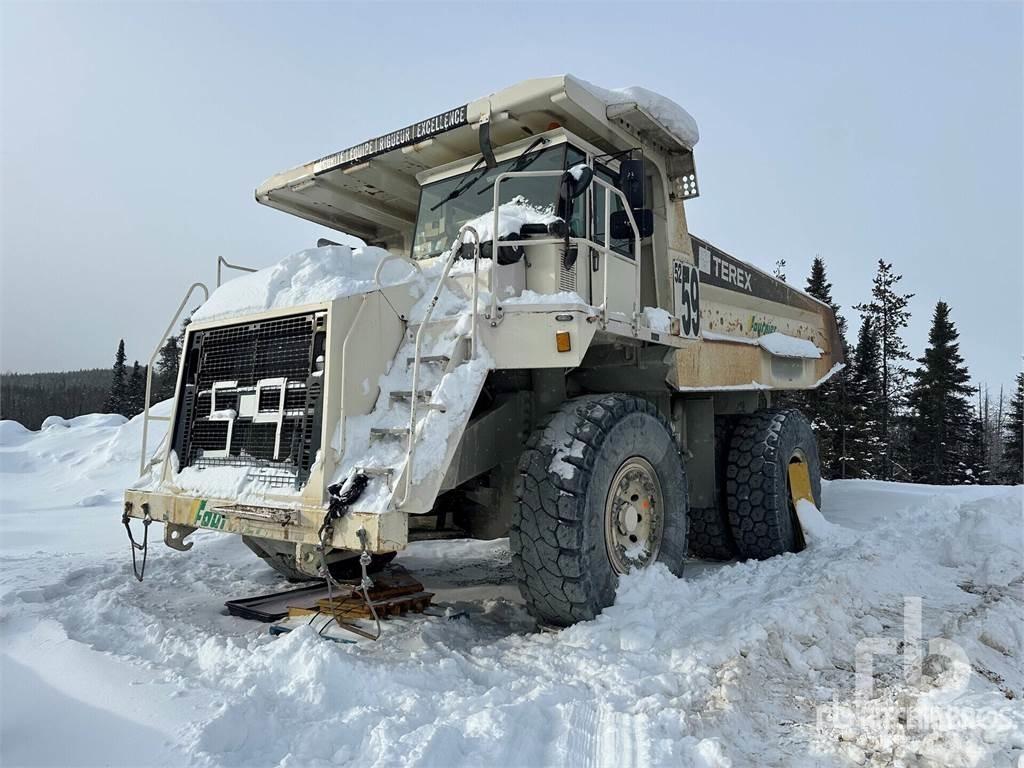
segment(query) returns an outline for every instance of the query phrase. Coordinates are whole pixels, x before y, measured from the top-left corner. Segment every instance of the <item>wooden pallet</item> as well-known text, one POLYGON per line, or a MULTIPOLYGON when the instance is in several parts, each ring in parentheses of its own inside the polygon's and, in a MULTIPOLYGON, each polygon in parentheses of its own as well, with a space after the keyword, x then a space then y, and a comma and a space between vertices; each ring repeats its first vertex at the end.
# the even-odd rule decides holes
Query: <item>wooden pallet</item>
MULTIPOLYGON (((368 590, 370 601, 380 620, 412 612, 423 612, 430 604, 434 594, 424 591, 423 585, 401 568, 391 572, 378 575, 374 580, 374 585, 368 590)), ((342 593, 335 593, 333 598, 320 598, 312 606, 308 603, 288 606, 288 617, 308 616, 317 613, 336 618, 340 621, 372 618, 371 611, 361 590, 354 584, 349 583, 341 585, 342 593)))

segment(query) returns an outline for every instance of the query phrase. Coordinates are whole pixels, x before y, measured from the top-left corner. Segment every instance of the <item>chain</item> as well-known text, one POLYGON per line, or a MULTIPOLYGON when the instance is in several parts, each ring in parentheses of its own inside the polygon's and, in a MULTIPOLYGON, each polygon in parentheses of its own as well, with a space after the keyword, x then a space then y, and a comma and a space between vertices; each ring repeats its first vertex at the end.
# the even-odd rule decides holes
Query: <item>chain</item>
POLYGON ((144 528, 144 534, 142 544, 135 542, 130 525, 131 518, 129 517, 127 505, 122 517, 122 522, 125 527, 129 540, 131 549, 133 573, 139 582, 143 581, 148 554, 148 529, 152 521, 148 508, 148 505, 144 505, 145 515, 142 521, 144 528), (137 563, 136 554, 137 550, 142 552, 141 569, 137 563))
POLYGON ((327 553, 330 548, 329 542, 333 535, 333 525, 335 520, 344 516, 348 505, 361 495, 367 480, 366 476, 357 474, 343 486, 331 486, 332 503, 328 507, 319 531, 319 543, 316 548, 320 561, 320 570, 326 585, 329 604, 334 606, 334 589, 341 593, 347 591, 350 596, 356 591, 360 591, 376 624, 376 631, 374 635, 351 624, 344 623, 335 612, 334 616, 335 622, 342 628, 371 640, 377 640, 381 633, 380 620, 368 590, 374 585, 368 574, 368 568, 372 561, 369 549, 367 531, 361 527, 357 532, 362 550, 359 557, 361 576, 359 588, 337 582, 331 573, 327 561, 327 553))
POLYGON ((362 546, 362 551, 360 555, 361 577, 361 585, 365 601, 375 621, 376 627, 376 635, 372 638, 375 640, 379 638, 381 633, 381 627, 379 618, 372 601, 369 596, 368 589, 374 585, 368 574, 368 567, 371 561, 371 557, 368 547, 368 537, 365 528, 361 528, 356 532, 362 546))

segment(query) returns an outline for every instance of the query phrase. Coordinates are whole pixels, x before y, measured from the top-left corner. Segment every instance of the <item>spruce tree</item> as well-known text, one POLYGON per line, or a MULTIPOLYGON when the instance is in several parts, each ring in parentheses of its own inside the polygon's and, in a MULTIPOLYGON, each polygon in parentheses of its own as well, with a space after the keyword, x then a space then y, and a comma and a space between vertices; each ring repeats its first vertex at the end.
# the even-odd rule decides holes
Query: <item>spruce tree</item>
POLYGON ((935 307, 928 345, 923 357, 919 358, 920 368, 912 373, 913 385, 908 398, 909 412, 909 452, 912 476, 915 481, 934 484, 948 484, 978 481, 980 443, 981 439, 980 425, 974 417, 968 397, 975 391, 970 385, 970 377, 959 350, 958 333, 951 319, 948 305, 940 300, 935 307))
POLYGON ((827 278, 825 263, 820 256, 815 256, 805 287, 809 295, 830 306, 835 314, 839 336, 838 341, 846 366, 815 390, 809 390, 803 393, 799 407, 805 412, 813 427, 818 440, 822 474, 827 478, 846 477, 844 457, 847 434, 851 419, 847 394, 847 388, 850 372, 850 352, 846 336, 847 324, 831 294, 832 285, 827 278))
POLYGON ((847 400, 849 412, 846 447, 843 457, 846 467, 846 476, 871 479, 880 477, 884 447, 881 429, 881 410, 882 388, 880 374, 880 359, 879 340, 870 317, 865 317, 858 332, 858 339, 847 383, 847 400))
POLYGON ((145 379, 146 373, 145 368, 141 367, 137 359, 133 365, 132 371, 128 380, 126 400, 126 407, 124 415, 130 418, 142 412, 145 404, 145 379))
POLYGON ((181 339, 178 335, 167 338, 161 349, 155 368, 155 384, 153 391, 155 401, 162 401, 173 397, 176 384, 181 353, 181 339))
POLYGON ((126 410, 127 390, 127 381, 126 374, 124 341, 122 338, 119 343, 112 372, 112 379, 109 393, 104 408, 104 412, 114 414, 124 414, 126 410))
POLYGON ((1016 389, 1011 398, 1007 424, 1004 430, 1005 440, 1003 450, 1005 481, 1011 484, 1021 484, 1024 480, 1024 371, 1016 376, 1016 389))
POLYGON ((879 259, 877 272, 873 280, 872 301, 855 306, 865 319, 870 318, 879 343, 879 356, 881 387, 881 434, 884 440, 881 469, 882 479, 891 479, 893 475, 893 463, 892 459, 895 425, 894 416, 900 413, 908 370, 900 362, 911 359, 900 334, 901 330, 907 327, 910 315, 907 305, 914 294, 899 294, 897 288, 903 276, 893 273, 892 264, 879 259))

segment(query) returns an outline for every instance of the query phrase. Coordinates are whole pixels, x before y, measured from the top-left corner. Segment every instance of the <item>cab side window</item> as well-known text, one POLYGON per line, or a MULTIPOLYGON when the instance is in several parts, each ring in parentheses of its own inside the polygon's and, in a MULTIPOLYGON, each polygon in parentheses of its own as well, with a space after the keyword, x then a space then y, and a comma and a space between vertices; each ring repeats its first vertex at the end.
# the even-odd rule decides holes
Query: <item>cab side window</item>
MULTIPOLYGON (((599 244, 604 244, 605 212, 605 187, 595 183, 593 187, 592 230, 592 240, 599 244)), ((616 252, 631 258, 635 258, 632 249, 633 243, 632 238, 621 239, 609 238, 609 247, 616 252)), ((595 165, 595 175, 615 188, 617 184, 617 175, 612 173, 608 168, 600 165, 595 165)), ((613 215, 616 211, 626 210, 619 196, 611 194, 611 206, 610 211, 613 215)))
MULTIPOLYGON (((571 237, 586 237, 586 208, 582 198, 579 198, 573 208, 572 215, 568 223, 571 237)), ((586 163, 586 155, 582 152, 571 145, 567 145, 565 167, 567 170, 580 163, 586 163)))

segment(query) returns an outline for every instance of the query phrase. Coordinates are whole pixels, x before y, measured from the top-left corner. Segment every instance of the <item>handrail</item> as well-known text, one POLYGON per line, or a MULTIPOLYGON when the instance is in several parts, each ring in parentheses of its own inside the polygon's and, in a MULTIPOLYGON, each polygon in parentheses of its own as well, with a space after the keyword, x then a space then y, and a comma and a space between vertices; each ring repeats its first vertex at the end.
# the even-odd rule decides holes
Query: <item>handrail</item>
MULTIPOLYGON (((638 326, 640 307, 641 263, 639 228, 625 195, 612 185, 595 176, 592 181, 606 189, 604 219, 604 245, 600 246, 586 238, 569 238, 578 245, 582 242, 602 253, 606 260, 603 285, 603 300, 599 308, 605 325, 608 319, 608 275, 607 260, 610 254, 632 263, 635 268, 632 322, 635 335, 638 326), (609 244, 610 234, 611 194, 621 199, 634 235, 634 259, 629 259, 613 251, 609 244)), ((416 440, 416 421, 421 355, 422 336, 436 306, 455 260, 461 256, 461 248, 468 233, 474 242, 472 305, 470 322, 471 358, 475 359, 479 352, 477 323, 479 292, 480 235, 472 226, 463 226, 454 241, 435 289, 415 336, 410 401, 409 432, 405 466, 405 480, 402 498, 395 505, 399 510, 407 503, 411 494, 416 440)), ((488 288, 490 292, 492 320, 497 308, 493 283, 499 245, 500 185, 506 178, 561 176, 564 170, 510 172, 500 173, 494 180, 494 198, 492 240, 492 254, 494 263, 488 273, 488 288)), ((527 245, 538 245, 550 242, 560 243, 564 240, 531 240, 517 239, 501 241, 502 245, 518 244, 527 245)), ((375 280, 379 288, 379 277, 384 259, 375 271, 375 280)))
MULTIPOLYGON (((640 305, 641 268, 640 239, 639 230, 627 199, 621 191, 609 183, 594 175, 591 182, 598 184, 621 199, 633 231, 635 258, 631 260, 635 266, 634 283, 634 296, 632 318, 635 336, 639 321, 640 305)), ((492 250, 496 259, 499 231, 500 183, 508 178, 531 178, 560 176, 564 174, 565 170, 550 170, 548 171, 509 171, 497 175, 494 182, 494 196, 492 242, 492 250)), ((609 254, 621 255, 614 252, 609 246, 610 230, 611 195, 605 193, 604 228, 604 245, 596 249, 606 257, 603 284, 603 300, 600 305, 602 313, 602 323, 607 324, 608 316, 608 275, 607 258, 609 254)), ((525 246, 547 244, 550 240, 532 240, 518 238, 502 241, 503 245, 518 244, 525 246)), ((581 240, 590 241, 582 238, 569 238, 578 245, 581 240)), ((557 240, 553 242, 561 243, 565 241, 557 240)), ((595 304, 591 295, 591 305, 595 304)))
MULTIPOLYGON (((147 457, 146 452, 148 437, 148 424, 150 420, 157 420, 170 421, 171 416, 150 416, 150 404, 154 361, 155 361, 193 293, 197 288, 201 288, 205 297, 204 301, 209 299, 209 291, 206 285, 200 282, 196 282, 191 285, 168 326, 162 336, 149 361, 147 368, 145 399, 143 414, 143 428, 140 461, 140 476, 145 473, 147 457)), ((179 384, 183 372, 181 362, 184 357, 185 350, 183 348, 182 357, 179 361, 178 382, 179 384)))
POLYGON ((478 290, 477 275, 480 253, 479 235, 474 227, 464 226, 460 230, 451 248, 443 270, 417 331, 414 343, 413 367, 410 394, 409 438, 406 453, 404 493, 396 508, 400 509, 406 504, 411 493, 416 436, 416 416, 421 355, 422 335, 434 311, 455 260, 461 256, 461 249, 466 233, 472 234, 474 242, 474 282, 472 298, 473 303, 471 318, 471 354, 474 359, 478 356, 476 323, 478 290))
POLYGON ((355 316, 342 344, 341 357, 342 384, 340 388, 339 409, 341 416, 339 424, 339 446, 343 455, 345 451, 347 432, 346 426, 349 415, 346 410, 345 397, 346 388, 345 381, 348 376, 347 360, 349 344, 355 333, 367 302, 369 294, 364 294, 355 316))
POLYGON ((378 291, 382 289, 380 279, 382 272, 383 266, 390 261, 395 260, 400 260, 406 262, 415 268, 419 274, 422 274, 422 268, 417 261, 403 254, 398 254, 389 252, 377 264, 373 277, 375 286, 378 291))
POLYGON ((231 269, 252 273, 259 271, 258 269, 246 267, 229 262, 222 256, 218 256, 217 265, 217 283, 216 287, 220 287, 222 283, 222 265, 231 269))

